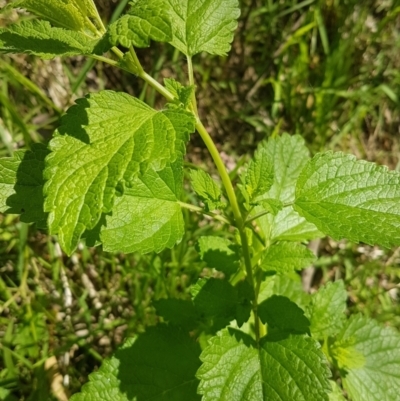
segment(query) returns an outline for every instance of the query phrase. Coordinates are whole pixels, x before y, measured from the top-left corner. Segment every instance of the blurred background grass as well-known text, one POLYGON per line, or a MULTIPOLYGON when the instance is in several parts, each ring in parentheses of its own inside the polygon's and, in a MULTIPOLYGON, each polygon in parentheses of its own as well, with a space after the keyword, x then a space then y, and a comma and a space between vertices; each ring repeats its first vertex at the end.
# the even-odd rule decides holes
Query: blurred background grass
MULTIPOLYGON (((302 0, 241 0, 242 14, 231 53, 223 58, 200 55, 195 58, 200 113, 230 167, 251 154, 260 140, 285 132, 302 134, 313 153, 323 149, 341 150, 399 170, 400 82, 400 2, 396 0, 302 0)), ((83 246, 71 259, 62 254, 56 240, 10 216, 0 216, 0 400, 62 400, 79 389, 89 373, 126 337, 157 321, 150 300, 166 296, 186 297, 189 285, 195 281, 203 268, 192 246, 199 235, 220 231, 220 227, 200 224, 198 216, 186 213, 187 236, 174 250, 155 255, 132 255, 110 254, 83 246), (53 354, 58 358, 53 371, 46 369, 53 354)), ((2 56, 0 60, 0 156, 10 156, 19 147, 48 141, 62 114, 76 98, 103 88, 126 91, 156 106, 162 105, 162 101, 153 90, 134 77, 105 65, 88 61, 81 57, 43 61, 27 55, 2 56)), ((333 278, 344 278, 349 292, 349 311, 363 313, 400 329, 399 287, 400 283, 400 249, 386 250, 326 239, 321 242, 318 249, 320 256, 312 281, 312 289, 333 278)), ((168 46, 154 43, 150 49, 139 50, 138 54, 148 72, 158 79, 173 76, 185 82, 187 78, 182 55, 168 46)), ((209 158, 199 138, 193 134, 187 161, 199 163, 212 168, 209 158)), ((100 1, 96 2, 106 22, 116 17, 126 8, 127 1, 100 1)), ((1 26, 29 16, 12 11, 0 15, 1 26)), ((0 0, 0 8, 7 3, 0 0)))

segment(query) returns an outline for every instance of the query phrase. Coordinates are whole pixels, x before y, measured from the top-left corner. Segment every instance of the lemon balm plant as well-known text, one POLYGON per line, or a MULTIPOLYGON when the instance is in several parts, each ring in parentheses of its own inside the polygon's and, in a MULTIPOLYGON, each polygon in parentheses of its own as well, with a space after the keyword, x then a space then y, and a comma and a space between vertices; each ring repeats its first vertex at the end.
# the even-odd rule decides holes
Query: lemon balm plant
POLYGON ((8 6, 25 8, 38 18, 29 19, 0 30, 0 51, 12 53, 23 52, 45 58, 60 56, 83 55, 125 70, 141 78, 165 98, 165 106, 160 111, 125 93, 102 91, 88 95, 67 111, 48 146, 39 144, 17 151, 12 158, 0 159, 0 212, 21 214, 21 221, 35 224, 55 235, 64 251, 70 256, 81 241, 115 252, 159 252, 180 242, 185 232, 182 208, 211 217, 236 234, 230 239, 214 236, 199 237, 196 247, 200 258, 209 269, 220 273, 201 277, 191 288, 191 300, 169 298, 156 300, 154 304, 161 323, 130 339, 94 373, 73 400, 157 400, 302 401, 350 399, 355 401, 400 400, 400 335, 395 331, 361 315, 346 316, 346 291, 342 281, 331 282, 312 295, 302 293, 295 273, 313 262, 314 256, 304 244, 310 239, 326 236, 388 247, 400 244, 400 177, 398 173, 342 153, 320 153, 311 158, 302 138, 285 134, 262 143, 236 180, 232 181, 197 109, 192 57, 201 52, 224 56, 229 50, 240 12, 237 0, 133 0, 129 13, 105 27, 92 0, 16 0, 8 6), (167 42, 187 57, 188 82, 178 82, 170 77, 159 83, 143 69, 134 49, 149 46, 150 41, 167 42), (203 207, 183 202, 184 155, 190 135, 196 132, 200 135, 209 151, 219 174, 218 182, 202 169, 190 170, 190 186, 203 207))

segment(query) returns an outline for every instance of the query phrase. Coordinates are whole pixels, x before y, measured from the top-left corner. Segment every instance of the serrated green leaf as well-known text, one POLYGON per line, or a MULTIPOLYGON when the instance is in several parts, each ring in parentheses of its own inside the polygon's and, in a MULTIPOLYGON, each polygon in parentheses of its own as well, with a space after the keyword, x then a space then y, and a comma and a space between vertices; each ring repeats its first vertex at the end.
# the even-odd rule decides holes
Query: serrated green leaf
POLYGON ((164 81, 165 86, 174 96, 176 98, 175 103, 179 105, 184 108, 187 108, 191 102, 195 87, 192 85, 188 86, 184 86, 176 80, 169 78, 165 78, 164 81))
POLYGON ((400 334, 392 328, 380 326, 376 321, 360 315, 353 315, 339 334, 331 349, 331 353, 335 358, 339 366, 344 372, 342 376, 343 386, 353 401, 400 401, 400 334))
POLYGON ((184 232, 184 220, 178 200, 182 191, 183 169, 181 159, 159 172, 149 169, 145 174, 133 179, 125 189, 123 196, 115 198, 111 216, 106 216, 106 224, 102 227, 100 236, 104 250, 111 252, 119 251, 126 253, 139 252, 143 253, 159 252, 166 248, 171 248, 182 239, 184 232))
POLYGON ((305 334, 309 333, 310 322, 304 314, 304 311, 295 303, 291 301, 286 297, 282 296, 274 295, 258 305, 258 311, 259 317, 263 323, 268 324, 269 331, 272 329, 277 329, 281 332, 299 334, 305 334))
POLYGON ((333 283, 329 282, 312 295, 310 304, 306 310, 306 314, 311 322, 311 329, 312 335, 319 339, 336 335, 342 328, 345 322, 345 317, 347 294, 343 281, 340 280, 333 283))
POLYGON ((153 0, 150 2, 147 0, 139 0, 134 3, 129 13, 120 18, 108 27, 110 42, 114 45, 121 45, 127 48, 134 46, 141 48, 149 46, 151 39, 159 42, 170 42, 172 39, 172 30, 168 15, 164 8, 164 0, 153 0))
MULTIPOLYGON (((271 241, 288 241, 301 242, 326 236, 318 230, 315 225, 309 222, 303 217, 298 214, 291 206, 284 208, 275 215, 275 216, 271 214, 265 215, 257 219, 257 221, 265 237, 271 241)), ((258 213, 266 209, 262 207, 258 206, 254 209, 258 213)))
POLYGON ((293 241, 300 242, 323 237, 325 235, 319 231, 315 225, 309 222, 303 217, 298 214, 292 207, 286 207, 275 216, 268 216, 270 227, 270 240, 279 241, 293 241))
POLYGON ((198 314, 196 309, 192 301, 172 298, 166 299, 160 299, 153 302, 153 304, 156 310, 158 315, 164 318, 164 319, 172 324, 177 325, 183 328, 190 330, 194 329, 196 327, 198 319, 198 314))
POLYGON ((14 7, 21 7, 48 21, 53 25, 75 31, 79 31, 93 37, 98 37, 104 30, 99 14, 93 0, 65 0, 61 1, 55 0, 21 0, 14 3, 14 7))
POLYGON ((250 201, 258 196, 262 195, 270 189, 274 181, 274 165, 270 154, 265 147, 260 147, 255 153, 254 157, 249 164, 244 177, 244 184, 250 199, 250 201))
POLYGON ((225 329, 210 339, 209 344, 203 351, 200 358, 204 362, 197 373, 197 377, 201 380, 198 391, 203 395, 202 401, 281 401, 328 400, 328 393, 331 389, 328 377, 329 373, 324 356, 319 348, 319 344, 308 337, 297 335, 279 339, 266 338, 262 339, 258 350, 251 337, 241 332, 231 329, 225 329))
MULTIPOLYGON (((266 209, 269 210, 271 206, 263 207, 262 199, 275 199, 284 204, 292 203, 295 198, 295 184, 302 169, 310 158, 308 149, 305 145, 304 139, 298 135, 292 136, 284 134, 276 138, 271 138, 263 146, 267 154, 268 159, 271 160, 274 166, 274 181, 270 190, 257 201, 262 206, 256 206, 255 213, 260 213, 266 209)), ((267 240, 274 241, 304 241, 324 236, 315 226, 302 217, 290 206, 288 206, 277 212, 275 216, 270 214, 262 217, 257 220, 267 240)))
POLYGON ((51 233, 59 235, 60 244, 69 255, 73 252, 83 232, 95 228, 103 213, 110 213, 113 207, 117 186, 129 188, 130 184, 137 183, 134 179, 146 170, 160 171, 167 168, 168 164, 182 157, 189 134, 194 128, 194 119, 191 114, 179 109, 156 111, 137 99, 126 94, 109 91, 102 91, 77 101, 77 105, 70 108, 63 118, 61 127, 57 130, 50 144, 51 153, 46 160, 45 176, 48 180, 44 189, 46 196, 45 211, 49 212, 49 226, 51 233))
POLYGON ((336 239, 346 238, 355 242, 364 242, 371 245, 376 244, 387 247, 400 244, 400 173, 393 171, 389 171, 386 167, 363 161, 357 161, 354 156, 341 153, 326 152, 316 155, 304 168, 297 182, 295 208, 306 219, 316 225, 318 229, 336 239))
POLYGON ((0 213, 21 214, 21 221, 28 223, 35 223, 42 228, 46 227, 46 222, 47 216, 43 210, 44 199, 43 192, 44 178, 43 180, 44 160, 49 152, 45 146, 40 144, 33 144, 31 150, 20 150, 15 152, 13 157, 0 159, 0 213))
POLYGON ((225 238, 213 236, 205 236, 199 238, 198 245, 200 258, 207 263, 208 266, 224 273, 228 277, 235 273, 238 270, 240 261, 239 250, 237 246, 229 240, 225 238))
POLYGON ((310 301, 310 295, 303 290, 302 284, 300 278, 296 273, 291 275, 276 275, 268 277, 261 283, 258 299, 259 304, 273 295, 281 295, 286 297, 295 303, 304 310, 305 310, 310 301))
POLYGON ((295 184, 299 175, 309 159, 309 152, 302 137, 298 135, 291 136, 286 133, 281 136, 276 138, 270 138, 266 144, 262 145, 266 152, 266 158, 271 161, 274 167, 274 181, 270 191, 268 191, 265 197, 277 199, 285 203, 293 202, 295 198, 295 184))
POLYGON ((18 24, 14 24, 4 29, 0 29, 0 52, 11 53, 26 53, 36 55, 45 58, 52 58, 56 56, 66 56, 97 53, 106 50, 103 46, 103 42, 100 40, 91 39, 82 33, 64 29, 52 27, 49 22, 37 20, 22 21, 18 24))
POLYGON ((226 280, 211 278, 206 279, 199 279, 195 285, 191 289, 191 293, 193 297, 193 302, 196 308, 201 314, 203 316, 209 318, 214 318, 216 317, 231 320, 235 317, 235 311, 237 303, 238 303, 237 292, 233 286, 226 280))
POLYGON ((133 400, 186 401, 196 401, 201 399, 196 390, 198 381, 194 375, 200 364, 199 356, 200 349, 197 343, 184 331, 176 327, 169 327, 165 325, 147 328, 145 333, 127 341, 110 359, 105 360, 99 370, 89 376, 90 381, 83 386, 81 393, 73 395, 70 401, 129 401, 133 400))
POLYGON ((221 191, 219 187, 215 181, 211 177, 211 176, 204 171, 200 169, 196 170, 191 170, 190 173, 191 183, 194 190, 199 197, 205 204, 207 210, 214 210, 223 206, 221 199, 221 191))
POLYGON ((172 27, 173 37, 171 44, 186 55, 191 56, 204 51, 211 54, 222 55, 226 54, 230 49, 230 44, 233 39, 233 32, 237 25, 237 19, 240 14, 237 0, 163 0, 163 8, 168 14, 172 27))
POLYGON ((274 271, 278 273, 286 273, 304 268, 312 264, 315 260, 315 255, 308 248, 301 244, 293 242, 279 242, 272 245, 264 251, 262 255, 261 268, 267 271, 274 271))

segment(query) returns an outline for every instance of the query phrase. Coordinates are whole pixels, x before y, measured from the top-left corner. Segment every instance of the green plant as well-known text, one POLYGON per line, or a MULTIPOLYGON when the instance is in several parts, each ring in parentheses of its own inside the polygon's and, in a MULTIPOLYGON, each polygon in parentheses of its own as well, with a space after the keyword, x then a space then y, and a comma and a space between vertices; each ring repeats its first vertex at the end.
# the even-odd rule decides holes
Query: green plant
POLYGON ((230 175, 197 111, 192 57, 201 52, 223 56, 229 50, 239 12, 237 0, 179 1, 175 0, 133 1, 129 13, 105 27, 92 1, 70 1, 19 0, 10 5, 25 8, 41 18, 24 20, 0 31, 0 49, 5 52, 23 52, 49 58, 57 56, 84 55, 123 69, 139 77, 163 96, 167 102, 163 109, 157 110, 128 94, 106 91, 90 94, 68 110, 49 145, 36 144, 0 161, 0 211, 21 215, 22 222, 33 223, 55 235, 66 253, 71 256, 82 239, 91 246, 100 245, 109 252, 159 252, 180 242, 185 232, 182 210, 186 209, 207 216, 225 228, 226 236, 200 236, 196 245, 200 258, 210 270, 191 286, 191 299, 171 298, 154 300, 154 307, 163 322, 130 339, 95 373, 74 400, 291 400, 343 400, 342 387, 352 400, 398 400, 400 385, 400 335, 395 331, 361 315, 345 316, 347 294, 342 281, 327 284, 313 295, 303 293, 295 273, 314 262, 314 254, 302 243, 325 235, 389 247, 400 244, 400 174, 342 153, 320 153, 311 158, 302 138, 288 135, 276 136, 260 144, 254 156, 244 168, 230 175), (169 43, 187 57, 188 83, 181 83, 171 78, 165 79, 163 85, 145 72, 133 48, 148 47, 150 40, 169 43), (202 206, 183 202, 184 158, 187 142, 194 131, 198 132, 208 149, 219 173, 219 181, 198 167, 189 172, 191 186, 202 206))

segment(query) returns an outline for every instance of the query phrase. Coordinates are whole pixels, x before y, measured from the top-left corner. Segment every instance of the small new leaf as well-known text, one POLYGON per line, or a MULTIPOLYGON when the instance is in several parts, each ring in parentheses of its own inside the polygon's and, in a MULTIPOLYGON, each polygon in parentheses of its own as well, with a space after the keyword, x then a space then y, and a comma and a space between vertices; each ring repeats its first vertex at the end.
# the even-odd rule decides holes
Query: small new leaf
POLYGON ((264 149, 266 160, 273 164, 274 172, 274 179, 272 187, 264 197, 277 199, 285 203, 289 203, 294 201, 295 183, 302 169, 306 164, 309 159, 309 152, 302 137, 298 135, 291 136, 286 133, 281 136, 276 138, 270 138, 267 143, 263 145, 260 149, 264 149))
POLYGON ((306 219, 316 225, 318 229, 336 239, 346 238, 355 242, 364 242, 371 245, 376 244, 387 247, 400 244, 400 173, 393 171, 389 171, 386 167, 363 161, 357 161, 354 156, 341 153, 326 152, 316 155, 304 168, 297 182, 295 208, 306 219))
POLYGON ((192 99, 193 94, 195 89, 193 85, 189 86, 184 86, 176 80, 167 77, 164 81, 165 87, 173 94, 176 99, 173 103, 185 109, 188 107, 192 99))
POLYGON ((223 203, 221 201, 221 191, 219 187, 216 182, 212 179, 210 175, 201 169, 191 170, 190 175, 192 186, 194 190, 199 197, 204 203, 207 210, 214 210, 223 207, 223 203))
POLYGON ((274 271, 278 273, 288 273, 294 270, 299 270, 312 264, 315 260, 315 255, 308 248, 301 244, 293 242, 280 242, 272 245, 263 252, 261 266, 265 271, 274 271))
POLYGON ((151 39, 160 42, 168 42, 172 40, 172 31, 168 15, 164 9, 163 0, 153 0, 150 2, 146 0, 141 0, 134 3, 129 13, 125 15, 109 26, 108 30, 111 44, 115 46, 119 44, 127 48, 133 46, 141 48, 148 47, 151 39))
MULTIPOLYGON (((77 101, 77 105, 69 109, 50 144, 51 153, 46 160, 45 176, 48 180, 44 189, 46 196, 45 211, 49 212, 49 226, 51 233, 59 235, 60 244, 68 254, 72 253, 84 231, 93 229, 99 221, 102 214, 111 212, 114 202, 117 187, 128 187, 140 173, 144 174, 149 169, 156 172, 165 169, 168 164, 180 159, 185 151, 185 143, 194 128, 194 119, 191 114, 179 109, 156 111, 137 99, 126 94, 109 91, 102 91, 77 101)), ((161 226, 156 220, 153 227, 161 226)))
POLYGON ((264 199, 258 203, 262 206, 262 207, 274 216, 276 216, 283 208, 283 204, 280 200, 269 198, 268 199, 264 199))
POLYGON ((310 338, 302 335, 292 335, 276 339, 266 337, 262 339, 258 350, 252 338, 245 333, 232 329, 225 329, 209 340, 209 345, 203 351, 200 358, 204 362, 196 374, 201 381, 198 390, 203 396, 202 401, 296 401, 313 400, 328 401, 328 393, 332 390, 328 379, 329 373, 325 359, 317 343, 310 338))
POLYGON ((200 352, 200 347, 186 332, 177 327, 169 327, 165 325, 147 328, 145 333, 127 341, 111 358, 104 361, 99 370, 89 376, 90 381, 83 386, 81 393, 73 395, 70 401, 90 401, 94 400, 111 401, 150 400, 169 401, 173 400, 182 401, 200 401, 200 397, 196 391, 198 384, 195 374, 200 364, 199 356, 200 352))
POLYGON ((271 187, 274 181, 274 166, 272 160, 269 153, 265 147, 260 147, 256 152, 254 158, 250 162, 244 177, 244 183, 246 190, 249 195, 250 201, 263 194, 267 192, 271 187))
POLYGON ((353 401, 379 401, 384 400, 396 401, 400 400, 400 334, 392 328, 380 326, 376 321, 360 315, 353 315, 339 334, 336 341, 331 348, 331 353, 334 357, 340 369, 346 373, 342 376, 343 386, 353 401))
POLYGON ((44 160, 49 152, 45 146, 40 144, 34 144, 31 150, 20 150, 15 152, 13 158, 4 158, 0 159, 0 213, 21 214, 21 221, 28 223, 36 223, 38 227, 45 228, 47 216, 44 212, 43 207, 44 201, 43 194, 44 178, 43 180, 44 160))
POLYGON ((342 328, 345 322, 345 317, 347 294, 342 279, 334 283, 330 282, 324 286, 320 288, 317 292, 312 295, 311 302, 306 310, 306 314, 309 318, 311 322, 311 331, 312 335, 319 339, 336 335, 342 328))
POLYGON ((106 50, 103 46, 103 42, 100 40, 91 39, 82 33, 64 29, 52 27, 49 22, 45 21, 35 20, 31 21, 27 20, 4 29, 0 29, 0 52, 11 53, 26 53, 36 55, 45 58, 52 58, 56 56, 60 56, 83 55, 101 52, 106 50))

